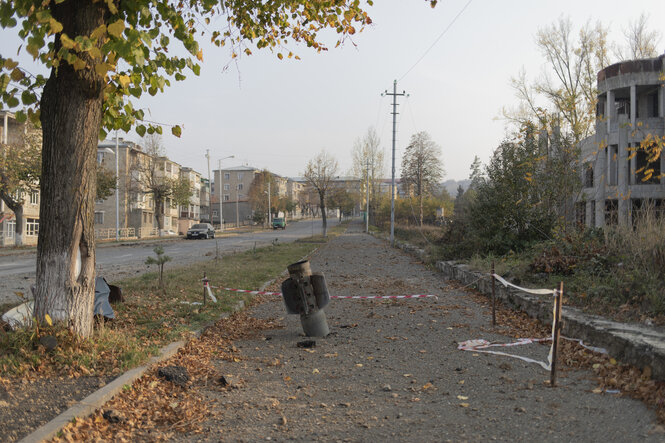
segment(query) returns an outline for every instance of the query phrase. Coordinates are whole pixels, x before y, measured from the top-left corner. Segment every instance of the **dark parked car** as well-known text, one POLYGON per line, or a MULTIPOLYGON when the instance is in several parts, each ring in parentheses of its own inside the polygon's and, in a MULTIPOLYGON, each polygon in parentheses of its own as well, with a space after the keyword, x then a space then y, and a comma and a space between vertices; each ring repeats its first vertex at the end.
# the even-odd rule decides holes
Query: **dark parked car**
POLYGON ((192 226, 187 232, 187 239, 194 239, 199 238, 206 239, 215 237, 215 231, 212 225, 208 223, 200 223, 192 226))

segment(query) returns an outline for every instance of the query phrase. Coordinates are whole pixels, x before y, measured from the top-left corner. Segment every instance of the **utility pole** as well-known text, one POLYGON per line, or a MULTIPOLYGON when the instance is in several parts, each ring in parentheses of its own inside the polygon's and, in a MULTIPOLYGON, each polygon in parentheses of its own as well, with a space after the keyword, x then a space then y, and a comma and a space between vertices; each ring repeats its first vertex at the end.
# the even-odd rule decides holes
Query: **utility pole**
POLYGON ((208 212, 210 224, 212 225, 212 213, 211 200, 212 184, 211 177, 210 160, 210 156, 209 149, 206 149, 206 154, 205 156, 207 160, 208 172, 208 212))
POLYGON ((391 187, 391 214, 390 237, 391 246, 394 247, 394 225, 395 209, 394 205, 395 195, 395 163, 396 141, 396 125, 397 105, 397 96, 403 96, 407 95, 405 91, 401 93, 397 93, 397 80, 394 80, 393 88, 393 92, 389 93, 386 89, 382 95, 392 96, 393 99, 392 104, 393 126, 392 139, 392 164, 391 187))
POLYGON ((115 200, 115 213, 116 234, 116 242, 120 241, 119 240, 119 179, 119 147, 118 130, 116 130, 115 145, 115 171, 116 177, 115 200))
POLYGON ((271 220, 271 215, 272 217, 271 210, 271 177, 272 176, 268 175, 268 227, 270 228, 272 227, 271 220))
POLYGON ((237 184, 236 187, 236 229, 240 228, 239 227, 239 184, 237 184))
POLYGON ((369 159, 367 159, 367 176, 366 203, 366 233, 369 233, 369 208, 370 188, 369 190, 370 182, 370 171, 369 167, 370 163, 369 159))

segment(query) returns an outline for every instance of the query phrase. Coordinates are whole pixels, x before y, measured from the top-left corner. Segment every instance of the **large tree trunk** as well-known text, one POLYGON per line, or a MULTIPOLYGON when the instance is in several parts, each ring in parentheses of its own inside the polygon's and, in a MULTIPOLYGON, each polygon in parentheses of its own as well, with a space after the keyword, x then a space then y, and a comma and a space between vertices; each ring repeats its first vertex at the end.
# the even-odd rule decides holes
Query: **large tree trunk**
POLYGON ((162 236, 163 223, 164 217, 164 202, 163 198, 154 195, 155 205, 155 219, 157 223, 158 231, 158 236, 162 236))
POLYGON ((419 216, 420 226, 422 229, 423 223, 423 197, 422 192, 419 197, 419 210, 420 208, 419 216))
MULTIPOLYGON (((89 64, 86 68, 75 71, 71 65, 62 60, 57 69, 53 69, 43 91, 41 102, 41 119, 43 131, 40 219, 40 225, 37 255, 37 284, 35 296, 35 315, 41 321, 47 313, 54 321, 65 321, 74 332, 84 338, 92 335, 95 279, 95 257, 94 222, 96 151, 102 115, 104 81, 94 70, 94 63, 86 53, 77 55, 89 64)), ((106 3, 86 0, 67 0, 61 3, 51 2, 51 13, 63 26, 63 32, 72 38, 79 35, 88 35, 104 22, 106 3)), ((55 38, 55 53, 60 49, 60 33, 55 38)))
POLYGON ((14 207, 10 207, 15 215, 16 222, 15 226, 14 241, 15 246, 23 246, 23 205, 19 204, 18 206, 14 207))
POLYGON ((323 236, 326 237, 327 235, 327 218, 325 202, 325 192, 319 192, 320 201, 320 205, 322 217, 322 228, 323 236))

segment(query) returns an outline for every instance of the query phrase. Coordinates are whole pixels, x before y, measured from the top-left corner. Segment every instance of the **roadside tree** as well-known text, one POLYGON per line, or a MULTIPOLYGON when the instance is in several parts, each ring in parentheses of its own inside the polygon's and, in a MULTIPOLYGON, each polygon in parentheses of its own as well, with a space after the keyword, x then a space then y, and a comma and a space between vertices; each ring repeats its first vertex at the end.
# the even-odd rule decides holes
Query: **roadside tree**
MULTIPOLYGON (((293 42, 302 42, 318 51, 327 50, 321 39, 325 29, 333 29, 344 37, 359 31, 371 21, 358 1, 320 2, 305 0, 290 2, 209 1, 171 2, 140 0, 131 2, 66 0, 42 2, 20 0, 0 2, 0 28, 12 29, 26 42, 17 49, 25 51, 50 71, 50 75, 32 74, 10 58, 0 57, 0 100, 12 110, 22 103, 25 109, 16 113, 18 117, 42 122, 43 134, 40 217, 59 222, 43 224, 39 233, 35 314, 39 321, 47 314, 56 321, 66 322, 77 335, 86 337, 92 334, 95 260, 94 219, 95 183, 95 157, 98 138, 115 129, 129 131, 135 124, 138 135, 161 133, 162 128, 144 120, 144 110, 133 103, 145 93, 155 95, 175 80, 184 80, 187 69, 198 76, 203 55, 197 40, 201 34, 207 35, 216 46, 229 46, 232 60, 240 54, 251 55, 250 45, 274 51, 279 59, 293 57, 292 52, 282 53, 282 48, 293 42), (178 55, 181 44, 190 55, 178 55), (212 23, 222 24, 217 30, 212 23)), ((170 130, 178 137, 182 128, 175 126, 170 130)))
POLYGON ((409 193, 418 197, 419 203, 419 223, 422 227, 423 221, 423 198, 432 194, 436 185, 440 182, 444 175, 443 165, 440 159, 441 149, 431 138, 427 132, 422 131, 412 136, 410 142, 405 151, 402 161, 402 169, 401 180, 403 185, 407 187, 409 193))
POLYGON ((253 220, 258 223, 263 223, 267 221, 267 215, 269 211, 274 212, 275 208, 279 210, 278 191, 277 181, 272 173, 267 170, 263 170, 258 173, 256 173, 249 189, 248 196, 252 209, 254 215, 253 220), (270 204, 271 208, 268 208, 268 193, 270 190, 270 204))
POLYGON ((332 208, 337 209, 339 213, 339 220, 341 221, 344 214, 352 213, 357 201, 357 193, 353 192, 342 186, 335 186, 330 190, 329 203, 329 207, 332 208))
POLYGON ((628 26, 623 32, 625 46, 618 45, 615 49, 616 57, 620 60, 631 60, 643 58, 657 57, 659 53, 658 49, 662 35, 660 31, 649 29, 648 20, 648 16, 643 12, 635 21, 631 21, 628 26))
POLYGON ((364 137, 356 139, 352 151, 352 175, 361 178, 360 194, 363 201, 367 198, 367 187, 369 187, 369 198, 370 214, 373 214, 378 206, 378 198, 380 181, 385 171, 384 157, 384 153, 380 146, 380 140, 374 128, 370 127, 364 137))
POLYGON ((322 150, 319 154, 308 162, 303 176, 319 196, 319 206, 321 210, 322 222, 322 227, 323 237, 327 236, 327 225, 326 202, 327 194, 332 187, 334 178, 337 176, 338 162, 328 153, 322 150))
POLYGON ((165 209, 168 204, 172 208, 189 205, 192 192, 191 185, 188 179, 177 174, 170 176, 168 169, 171 165, 165 154, 161 141, 161 137, 155 133, 144 138, 143 151, 145 155, 137 156, 134 162, 130 167, 130 191, 133 195, 148 196, 154 201, 154 213, 160 237, 164 228, 164 221, 165 209))

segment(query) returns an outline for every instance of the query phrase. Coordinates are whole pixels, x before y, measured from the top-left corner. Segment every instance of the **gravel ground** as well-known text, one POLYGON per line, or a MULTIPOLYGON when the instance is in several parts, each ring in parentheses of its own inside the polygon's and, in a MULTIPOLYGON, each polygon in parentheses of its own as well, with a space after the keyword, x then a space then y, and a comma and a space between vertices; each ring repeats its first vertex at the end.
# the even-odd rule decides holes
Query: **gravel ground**
MULTIPOLYGON (((592 373, 568 370, 561 371, 556 389, 545 384, 550 374, 537 365, 506 357, 458 351, 457 342, 478 338, 500 341, 512 340, 489 325, 489 309, 448 285, 437 273, 385 243, 362 233, 357 223, 342 236, 338 237, 311 258, 313 272, 324 272, 332 295, 397 295, 427 293, 438 294, 440 298, 387 301, 333 300, 326 311, 331 334, 310 349, 296 347, 304 339, 298 316, 287 316, 280 298, 254 307, 251 314, 259 318, 276 318, 285 328, 260 332, 255 338, 235 342, 241 356, 236 363, 220 362, 220 370, 236 389, 205 392, 213 406, 202 434, 180 435, 182 441, 330 440, 335 441, 478 441, 482 440, 519 441, 664 441, 663 427, 656 423, 654 414, 641 403, 616 395, 593 393, 592 373)), ((549 348, 538 344, 510 348, 510 352, 545 360, 549 348)))

